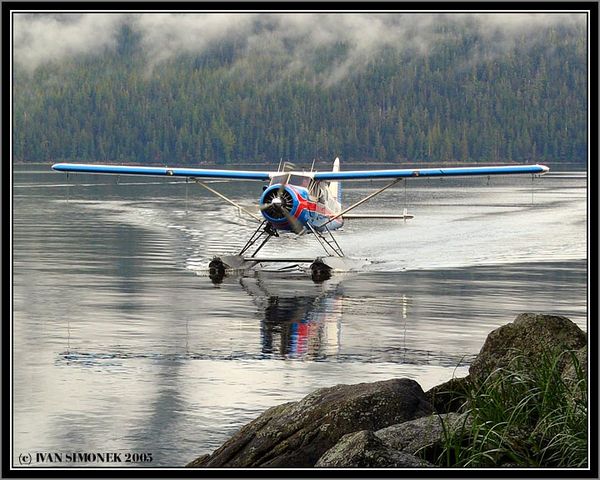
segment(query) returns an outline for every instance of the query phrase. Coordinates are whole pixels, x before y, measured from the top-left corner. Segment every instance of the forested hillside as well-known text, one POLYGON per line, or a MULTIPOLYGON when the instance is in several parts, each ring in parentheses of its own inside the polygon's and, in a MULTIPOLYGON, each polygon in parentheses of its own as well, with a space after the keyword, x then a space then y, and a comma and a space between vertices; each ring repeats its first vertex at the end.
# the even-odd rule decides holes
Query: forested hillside
POLYGON ((540 38, 524 46, 518 40, 509 48, 499 49, 467 25, 441 26, 445 33, 424 52, 387 45, 360 67, 334 79, 330 65, 340 65, 349 53, 344 41, 313 52, 309 62, 292 70, 284 53, 249 51, 233 39, 196 54, 190 52, 150 65, 136 31, 124 24, 115 47, 97 55, 79 56, 39 66, 32 72, 16 66, 13 85, 14 161, 132 162, 188 165, 289 160, 306 166, 313 159, 331 159, 339 155, 344 161, 429 162, 574 162, 587 164, 587 57, 585 28, 555 26, 539 31, 540 38))

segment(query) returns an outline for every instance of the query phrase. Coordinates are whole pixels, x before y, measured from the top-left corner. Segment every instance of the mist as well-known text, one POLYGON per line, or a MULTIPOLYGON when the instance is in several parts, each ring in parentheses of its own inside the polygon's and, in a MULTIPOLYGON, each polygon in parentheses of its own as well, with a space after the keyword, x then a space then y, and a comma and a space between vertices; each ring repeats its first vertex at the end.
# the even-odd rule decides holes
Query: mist
POLYGON ((411 13, 359 14, 342 13, 330 14, 289 13, 285 14, 230 13, 155 13, 123 14, 119 13, 61 14, 14 14, 14 64, 31 73, 41 66, 83 56, 99 55, 117 48, 119 33, 126 24, 139 36, 142 54, 149 69, 163 62, 183 54, 201 54, 210 48, 223 42, 236 42, 238 60, 257 52, 284 58, 285 67, 291 72, 309 67, 314 56, 321 49, 344 45, 344 54, 333 62, 323 75, 326 83, 333 83, 362 68, 385 47, 425 56, 435 44, 451 34, 449 29, 439 28, 443 26, 469 25, 488 46, 486 55, 500 54, 518 44, 524 48, 535 43, 541 31, 550 27, 585 28, 586 14, 535 13, 443 14, 438 13, 416 14, 411 13))

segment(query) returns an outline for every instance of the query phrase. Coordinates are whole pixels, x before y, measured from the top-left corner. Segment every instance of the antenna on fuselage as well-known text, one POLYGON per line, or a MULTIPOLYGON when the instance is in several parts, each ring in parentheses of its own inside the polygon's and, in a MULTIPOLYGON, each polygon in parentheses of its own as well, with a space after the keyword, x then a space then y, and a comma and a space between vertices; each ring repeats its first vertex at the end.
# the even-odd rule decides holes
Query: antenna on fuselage
POLYGON ((277 170, 277 172, 280 172, 281 170, 282 158, 280 158, 280 160, 277 170))
POLYGON ((316 160, 314 157, 313 159, 310 171, 312 172, 314 171, 314 167, 316 160))

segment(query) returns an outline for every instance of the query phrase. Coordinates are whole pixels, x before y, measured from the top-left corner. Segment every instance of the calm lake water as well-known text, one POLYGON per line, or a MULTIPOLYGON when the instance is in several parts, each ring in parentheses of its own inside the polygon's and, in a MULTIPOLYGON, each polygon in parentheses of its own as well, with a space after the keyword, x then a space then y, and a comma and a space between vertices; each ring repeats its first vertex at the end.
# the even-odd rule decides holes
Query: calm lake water
MULTIPOLYGON (((152 453, 152 463, 96 463, 84 465, 180 467, 203 453, 211 452, 243 425, 273 405, 299 399, 319 387, 406 377, 416 379, 426 390, 455 376, 464 376, 489 332, 527 311, 566 315, 587 331, 587 179, 575 174, 548 175, 532 182, 531 177, 479 179, 416 180, 392 190, 359 208, 362 213, 406 208, 416 217, 408 222, 350 221, 336 237, 348 256, 372 260, 361 272, 339 274, 319 284, 302 272, 283 274, 261 272, 212 284, 206 267, 214 254, 236 252, 255 228, 251 221, 240 217, 235 209, 194 184, 175 184, 162 179, 116 177, 80 175, 67 179, 44 165, 17 167, 13 176, 13 460, 15 467, 23 457, 40 452, 95 452, 152 453)), ((286 235, 270 243, 264 251, 273 255, 321 255, 313 238, 286 235)), ((261 183, 210 184, 250 208, 261 192, 261 183)), ((372 189, 368 185, 346 184, 343 202, 350 204, 372 189)), ((84 464, 58 463, 70 467, 84 464)))

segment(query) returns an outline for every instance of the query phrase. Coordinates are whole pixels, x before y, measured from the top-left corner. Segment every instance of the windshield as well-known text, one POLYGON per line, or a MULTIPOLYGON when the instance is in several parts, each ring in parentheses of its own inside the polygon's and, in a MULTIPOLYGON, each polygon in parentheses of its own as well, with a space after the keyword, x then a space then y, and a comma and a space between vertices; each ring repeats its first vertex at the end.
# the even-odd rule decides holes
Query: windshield
POLYGON ((304 187, 306 188, 309 185, 311 178, 307 176, 298 175, 290 174, 285 174, 279 175, 273 177, 271 181, 271 185, 276 184, 287 184, 304 187))

